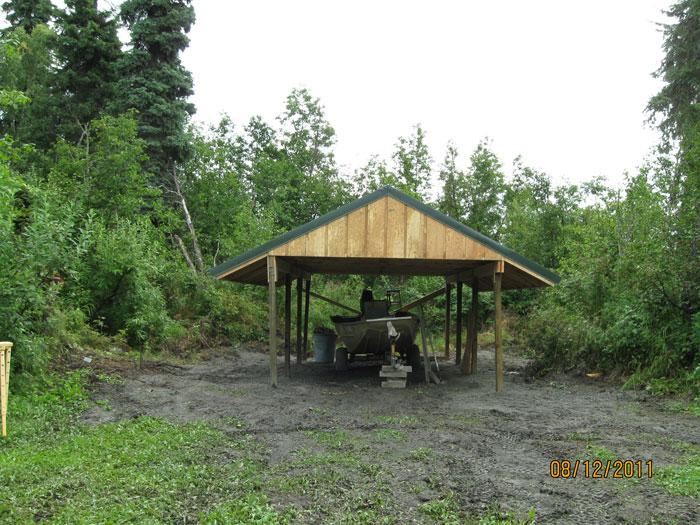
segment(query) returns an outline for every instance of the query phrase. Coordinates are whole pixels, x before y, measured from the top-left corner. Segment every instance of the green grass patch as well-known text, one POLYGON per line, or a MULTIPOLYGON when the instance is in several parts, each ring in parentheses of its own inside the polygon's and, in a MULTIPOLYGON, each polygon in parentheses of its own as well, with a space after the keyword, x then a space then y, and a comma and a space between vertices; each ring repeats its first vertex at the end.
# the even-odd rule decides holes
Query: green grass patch
POLYGON ((290 523, 297 515, 295 509, 291 509, 282 515, 275 510, 268 502, 267 498, 263 495, 258 493, 249 493, 243 497, 218 505, 212 510, 205 514, 200 514, 200 522, 207 525, 227 525, 233 523, 260 524, 283 524, 290 523))
POLYGON ((391 441, 404 441, 407 439, 407 435, 403 432, 390 428, 383 428, 374 430, 374 442, 391 441))
POLYGON ((398 416, 386 415, 384 416, 379 416, 371 418, 370 419, 375 421, 379 421, 389 423, 395 423, 400 425, 404 425, 417 424, 421 422, 420 418, 416 416, 398 416))
POLYGON ((678 464, 671 465, 654 471, 654 481, 665 488, 669 492, 673 494, 688 496, 700 499, 700 447, 681 442, 673 442, 674 447, 686 453, 680 460, 678 464))
POLYGON ((586 444, 586 456, 591 459, 595 460, 606 461, 613 461, 617 458, 614 452, 600 445, 586 444))
POLYGON ((700 403, 695 402, 685 403, 678 402, 673 404, 668 404, 667 407, 670 411, 677 413, 681 413, 693 415, 693 416, 700 417, 700 403))
POLYGON ((302 432, 307 436, 314 439, 331 449, 340 450, 353 449, 356 443, 356 439, 351 436, 348 432, 342 430, 330 431, 306 430, 302 432))
POLYGON ((443 524, 460 524, 459 507, 452 492, 448 492, 445 496, 425 503, 421 505, 420 509, 422 513, 436 521, 443 524))
POLYGON ((407 460, 408 459, 420 461, 425 461, 434 457, 436 453, 432 449, 424 448, 419 448, 414 450, 413 450, 406 455, 407 460))
POLYGON ((571 432, 566 439, 576 441, 594 441, 600 438, 595 434, 583 434, 575 432, 571 432))

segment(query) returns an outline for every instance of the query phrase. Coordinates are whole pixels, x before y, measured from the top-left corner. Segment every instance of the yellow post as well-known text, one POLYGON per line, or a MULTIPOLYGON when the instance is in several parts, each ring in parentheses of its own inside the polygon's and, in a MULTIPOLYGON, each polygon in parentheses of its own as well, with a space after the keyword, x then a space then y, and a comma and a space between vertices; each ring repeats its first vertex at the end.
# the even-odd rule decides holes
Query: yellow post
POLYGON ((0 342, 0 407, 2 427, 2 437, 6 437, 6 420, 9 391, 10 365, 11 363, 11 349, 14 343, 8 342, 0 342))

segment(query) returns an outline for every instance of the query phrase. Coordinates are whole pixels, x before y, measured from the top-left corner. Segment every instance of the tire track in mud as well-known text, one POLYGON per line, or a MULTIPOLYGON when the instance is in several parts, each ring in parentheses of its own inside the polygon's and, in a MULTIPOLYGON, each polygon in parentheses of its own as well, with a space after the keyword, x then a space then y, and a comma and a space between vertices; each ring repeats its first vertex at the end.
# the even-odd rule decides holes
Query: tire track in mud
MULTIPOLYGON (((494 393, 492 351, 480 349, 478 374, 463 377, 453 363, 441 363, 444 385, 428 385, 414 378, 405 390, 389 391, 381 389, 376 366, 358 365, 346 374, 336 373, 331 366, 314 364, 292 365, 292 378, 279 374, 279 389, 268 387, 269 356, 242 349, 235 355, 180 367, 160 367, 126 377, 123 386, 101 384, 93 398, 110 402, 112 411, 96 406, 85 412, 84 421, 89 424, 117 421, 138 415, 163 416, 174 421, 208 420, 231 436, 250 435, 266 444, 266 462, 283 465, 300 446, 320 451, 325 447, 304 432, 345 432, 358 442, 355 451, 369 450, 364 461, 379 464, 383 472, 392 473, 384 481, 407 521, 425 519, 418 509, 421 503, 452 492, 463 515, 481 515, 495 502, 523 517, 534 507, 538 523, 644 523, 653 520, 663 523, 675 518, 681 523, 700 523, 700 506, 697 499, 670 495, 648 478, 634 484, 611 479, 558 479, 550 477, 550 461, 583 459, 593 454, 586 446, 604 447, 621 459, 653 460, 655 468, 678 462, 683 453, 673 443, 700 444, 699 420, 666 411, 663 403, 638 392, 620 392, 614 385, 562 375, 544 380, 526 378, 522 373, 524 359, 505 352, 505 370, 518 372, 506 375, 503 393, 494 393), (411 451, 428 449, 425 459, 406 459, 411 451), (244 421, 244 428, 227 428, 226 417, 244 421), (378 438, 380 431, 396 431, 396 440, 378 438), (407 493, 407 487, 420 487, 418 494, 407 493)), ((298 495, 276 494, 275 498, 303 501, 298 495)))

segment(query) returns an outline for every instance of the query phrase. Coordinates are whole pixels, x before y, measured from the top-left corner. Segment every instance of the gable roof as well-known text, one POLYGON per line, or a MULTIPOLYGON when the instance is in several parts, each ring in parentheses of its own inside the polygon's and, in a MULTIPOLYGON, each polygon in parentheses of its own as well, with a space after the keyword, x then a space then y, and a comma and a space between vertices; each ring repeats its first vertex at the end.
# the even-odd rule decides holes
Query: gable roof
MULTIPOLYGON (((391 271, 383 272, 379 263, 375 272, 369 265, 357 266, 360 260, 379 260, 375 254, 357 252, 348 257, 347 253, 330 257, 319 253, 297 252, 282 248, 291 246, 293 241, 308 235, 360 210, 388 197, 419 213, 485 248, 485 254, 481 258, 467 259, 462 256, 442 258, 450 260, 452 264, 426 266, 424 273, 417 264, 427 258, 413 255, 410 259, 415 264, 407 266, 405 275, 450 275, 459 266, 459 262, 465 263, 469 262, 478 263, 489 260, 500 259, 535 278, 510 288, 524 288, 557 284, 561 280, 558 275, 501 244, 392 187, 386 186, 311 221, 222 263, 209 271, 216 279, 225 279, 258 284, 266 284, 259 277, 246 279, 240 278, 233 274, 248 265, 255 263, 262 264, 261 260, 267 255, 280 255, 294 259, 295 258, 312 266, 318 262, 318 268, 326 268, 315 273, 403 273, 398 266, 383 265, 391 271), (327 259, 327 266, 320 266, 319 257, 327 259)), ((404 249, 404 257, 385 256, 380 258, 383 262, 395 259, 407 262, 404 249)), ((385 225, 384 236, 386 232, 389 227, 385 225)))

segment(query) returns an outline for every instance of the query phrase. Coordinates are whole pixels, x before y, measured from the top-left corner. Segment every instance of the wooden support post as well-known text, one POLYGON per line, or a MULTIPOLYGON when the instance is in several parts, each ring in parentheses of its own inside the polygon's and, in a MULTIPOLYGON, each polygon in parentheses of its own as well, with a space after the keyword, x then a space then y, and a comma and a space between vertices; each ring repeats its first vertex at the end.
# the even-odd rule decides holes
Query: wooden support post
POLYGON ((467 338, 462 361, 460 369, 462 374, 469 375, 472 373, 471 365, 472 361, 471 356, 472 341, 475 335, 475 327, 476 325, 473 311, 470 311, 467 317, 467 338))
POLYGON ((473 338, 471 342, 472 343, 470 351, 471 355, 471 373, 474 374, 477 372, 477 362, 478 340, 478 309, 479 287, 479 283, 477 278, 474 278, 472 282, 472 304, 471 309, 474 317, 473 338))
POLYGON ((309 315, 310 288, 311 284, 311 280, 307 280, 305 287, 305 295, 304 318, 304 325, 303 332, 304 330, 303 341, 303 350, 302 357, 304 361, 307 355, 308 349, 308 337, 309 315))
POLYGON ((450 351, 449 345, 450 335, 450 326, 451 318, 450 320, 451 311, 451 284, 446 284, 445 291, 445 331, 444 335, 445 343, 445 347, 444 352, 445 358, 449 359, 450 351))
POLYGON ((502 273, 496 273, 494 276, 494 295, 495 317, 495 350, 496 372, 496 391, 499 392, 503 389, 503 372, 502 339, 502 315, 501 292, 502 273))
POLYGON ((269 325, 270 379, 271 386, 276 387, 278 383, 277 374, 277 352, 276 329, 276 282, 277 274, 274 256, 268 256, 268 276, 269 298, 269 325))
POLYGON ((292 279, 291 274, 287 273, 285 275, 285 297, 284 314, 285 318, 284 337, 284 351, 285 373, 287 377, 291 377, 291 363, 290 365, 291 357, 291 291, 292 279))
POLYGON ((462 303, 463 283, 459 280, 457 283, 457 293, 456 324, 456 333, 455 337, 456 353, 456 363, 458 366, 461 362, 461 354, 462 332, 462 303))
POLYGON ((1 430, 2 437, 6 437, 7 433, 6 428, 6 422, 9 391, 10 370, 11 362, 11 350, 14 343, 8 342, 0 342, 0 408, 1 430))
POLYGON ((297 364, 302 363, 302 318, 303 278, 298 276, 296 284, 297 297, 296 320, 296 354, 297 364))

